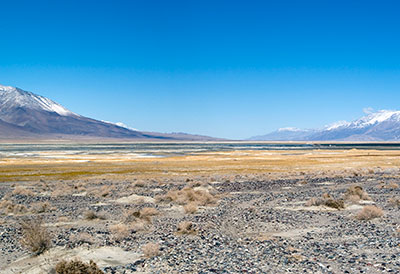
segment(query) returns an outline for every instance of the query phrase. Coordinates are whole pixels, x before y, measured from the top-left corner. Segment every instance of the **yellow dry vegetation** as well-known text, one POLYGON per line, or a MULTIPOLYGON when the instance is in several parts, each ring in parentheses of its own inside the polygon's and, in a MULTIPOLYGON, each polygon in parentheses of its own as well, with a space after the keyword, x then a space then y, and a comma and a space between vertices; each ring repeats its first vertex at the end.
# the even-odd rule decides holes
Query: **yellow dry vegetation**
POLYGON ((119 158, 115 156, 99 155, 90 161, 83 161, 79 158, 72 158, 52 160, 38 157, 30 159, 22 158, 8 158, 0 160, 0 182, 9 181, 33 181, 43 179, 68 180, 82 178, 106 178, 111 175, 113 179, 125 179, 130 177, 141 178, 174 177, 190 175, 207 175, 277 173, 292 171, 298 172, 321 171, 331 171, 355 168, 372 168, 379 167, 384 168, 400 166, 400 151, 359 150, 321 150, 289 151, 237 151, 201 153, 194 155, 158 158, 127 159, 123 157, 119 158))

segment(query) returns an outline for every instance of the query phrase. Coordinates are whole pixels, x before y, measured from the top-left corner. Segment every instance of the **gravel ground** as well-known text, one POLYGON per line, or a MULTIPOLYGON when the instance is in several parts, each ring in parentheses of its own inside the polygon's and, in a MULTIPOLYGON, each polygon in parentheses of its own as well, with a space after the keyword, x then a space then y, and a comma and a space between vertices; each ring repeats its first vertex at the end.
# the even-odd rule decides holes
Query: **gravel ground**
POLYGON ((255 176, 251 180, 244 176, 237 176, 229 180, 222 178, 193 178, 162 182, 154 179, 143 183, 79 180, 69 182, 5 183, 0 184, 0 199, 27 207, 28 212, 18 214, 8 213, 3 209, 0 221, 0 267, 2 273, 12 273, 9 265, 22 264, 31 254, 19 244, 22 235, 19 223, 24 219, 42 217, 52 236, 52 248, 74 249, 83 246, 88 249, 107 246, 120 247, 123 251, 142 254, 142 246, 148 243, 159 243, 160 253, 153 257, 142 256, 127 264, 116 263, 100 267, 107 273, 387 273, 400 273, 400 206, 389 202, 391 198, 400 199, 400 189, 394 186, 400 183, 398 170, 345 176, 316 174, 307 174, 276 180, 255 176), (193 214, 185 214, 180 205, 173 201, 156 202, 136 201, 129 203, 117 203, 116 199, 134 194, 153 198, 174 189, 181 189, 186 185, 193 185, 193 181, 201 181, 198 183, 219 201, 216 205, 199 206, 199 211, 193 214), (145 207, 155 207, 159 212, 144 229, 132 229, 123 237, 117 238, 111 231, 111 226, 124 221, 124 212, 145 207), (306 207, 305 203, 313 197, 318 198, 327 193, 336 199, 342 199, 349 186, 361 186, 370 196, 372 200, 349 203, 345 200, 345 208, 340 210, 319 206, 306 207), (354 216, 367 204, 374 204, 384 211, 384 216, 367 221, 358 220, 354 216), (184 221, 192 222, 194 229, 192 234, 177 234, 177 225, 184 221), (41 213, 32 213, 32 209, 37 202, 46 202, 52 207, 41 213), (88 209, 105 218, 101 220, 87 220, 83 217, 88 209), (16 188, 21 186, 34 192, 29 194, 17 194, 16 188), (57 195, 51 194, 61 186, 66 189, 57 195), (99 193, 99 189, 106 189, 107 194, 99 193))

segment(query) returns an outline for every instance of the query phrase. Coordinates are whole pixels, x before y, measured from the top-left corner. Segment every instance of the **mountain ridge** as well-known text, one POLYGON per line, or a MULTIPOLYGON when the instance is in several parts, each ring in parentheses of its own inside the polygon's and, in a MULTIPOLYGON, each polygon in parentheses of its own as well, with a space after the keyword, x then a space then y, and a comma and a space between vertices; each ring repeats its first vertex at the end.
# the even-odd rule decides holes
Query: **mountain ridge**
POLYGON ((392 110, 381 110, 368 114, 351 122, 341 121, 328 125, 321 129, 306 129, 288 128, 279 130, 263 135, 251 137, 247 140, 262 141, 396 141, 400 140, 400 111, 392 110))
POLYGON ((78 138, 89 138, 128 139, 171 140, 218 140, 216 138, 205 136, 188 134, 187 136, 153 132, 143 132, 125 127, 111 122, 104 122, 74 113, 55 101, 40 95, 14 87, 0 85, 0 139, 35 139, 58 138, 62 139, 69 138, 73 139, 78 138))

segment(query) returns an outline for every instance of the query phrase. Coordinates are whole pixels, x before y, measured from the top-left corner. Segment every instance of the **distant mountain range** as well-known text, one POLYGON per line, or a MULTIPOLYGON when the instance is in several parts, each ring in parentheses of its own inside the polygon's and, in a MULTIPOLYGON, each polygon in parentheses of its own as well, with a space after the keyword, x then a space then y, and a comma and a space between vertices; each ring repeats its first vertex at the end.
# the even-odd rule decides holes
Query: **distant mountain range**
POLYGON ((157 140, 175 140, 198 141, 209 141, 218 139, 211 137, 181 133, 166 133, 144 132, 124 127, 120 125, 88 118, 72 112, 61 105, 45 97, 14 87, 0 85, 0 139, 84 139, 97 138, 126 139, 157 140))
POLYGON ((265 135, 252 137, 248 140, 271 141, 400 141, 400 111, 382 110, 367 115, 351 122, 341 121, 328 126, 322 129, 309 129, 287 128, 283 128, 265 135))

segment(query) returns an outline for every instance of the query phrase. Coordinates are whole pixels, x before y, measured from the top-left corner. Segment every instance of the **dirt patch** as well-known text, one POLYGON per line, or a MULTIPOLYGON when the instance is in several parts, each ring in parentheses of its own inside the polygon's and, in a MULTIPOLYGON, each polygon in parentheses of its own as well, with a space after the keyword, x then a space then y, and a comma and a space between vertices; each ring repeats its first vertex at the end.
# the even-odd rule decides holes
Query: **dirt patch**
POLYGON ((118 247, 102 247, 97 249, 77 248, 73 249, 57 248, 52 249, 45 253, 37 257, 26 256, 16 261, 7 267, 1 270, 1 273, 25 273, 36 274, 49 273, 60 260, 70 260, 76 258, 78 258, 86 262, 92 260, 100 267, 124 265, 134 262, 139 259, 141 255, 138 253, 124 251, 124 250, 118 247))

